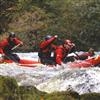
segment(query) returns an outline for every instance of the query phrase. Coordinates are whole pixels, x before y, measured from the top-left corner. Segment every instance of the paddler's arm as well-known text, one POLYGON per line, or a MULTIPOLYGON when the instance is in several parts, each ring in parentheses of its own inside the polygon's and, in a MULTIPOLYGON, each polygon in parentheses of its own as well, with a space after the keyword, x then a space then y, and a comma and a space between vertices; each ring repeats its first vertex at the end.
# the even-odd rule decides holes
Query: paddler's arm
POLYGON ((48 40, 43 41, 40 45, 41 50, 42 49, 46 47, 51 44, 52 44, 52 42, 59 36, 56 35, 54 36, 48 40))
POLYGON ((10 50, 13 50, 20 46, 21 45, 23 45, 23 42, 19 40, 16 38, 15 37, 16 46, 15 46, 10 50))

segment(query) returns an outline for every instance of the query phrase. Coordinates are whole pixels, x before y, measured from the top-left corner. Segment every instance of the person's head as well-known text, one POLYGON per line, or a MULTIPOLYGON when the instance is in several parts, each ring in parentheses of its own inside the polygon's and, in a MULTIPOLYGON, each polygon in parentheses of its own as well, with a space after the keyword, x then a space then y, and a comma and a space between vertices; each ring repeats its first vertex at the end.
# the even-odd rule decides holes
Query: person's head
POLYGON ((15 38, 15 33, 13 32, 9 32, 9 38, 15 38))
POLYGON ((63 44, 63 45, 65 49, 69 49, 75 47, 75 44, 70 40, 66 39, 63 44))
POLYGON ((88 51, 89 53, 94 54, 94 49, 92 48, 91 47, 88 51))
POLYGON ((7 37, 11 40, 12 40, 16 37, 14 32, 9 32, 9 37, 7 37))
POLYGON ((52 38, 52 36, 50 35, 46 35, 45 40, 48 40, 52 38))
POLYGON ((70 45, 68 46, 72 45, 72 41, 67 39, 65 40, 65 44, 70 45))

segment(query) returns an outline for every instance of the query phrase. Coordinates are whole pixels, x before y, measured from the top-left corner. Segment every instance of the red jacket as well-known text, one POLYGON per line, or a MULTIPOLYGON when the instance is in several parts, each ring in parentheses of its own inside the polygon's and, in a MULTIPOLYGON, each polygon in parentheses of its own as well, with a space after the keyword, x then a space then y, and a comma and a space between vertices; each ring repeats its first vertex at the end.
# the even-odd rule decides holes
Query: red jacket
POLYGON ((43 41, 40 45, 41 50, 42 49, 46 49, 45 48, 52 44, 52 42, 57 38, 53 37, 48 40, 43 41))
POLYGON ((3 51, 1 47, 0 50, 0 54, 3 54, 3 51))
POLYGON ((4 39, 4 40, 0 42, 0 53, 4 53, 4 50, 5 48, 10 50, 15 46, 23 42, 19 40, 20 39, 14 38, 13 41, 9 42, 9 41, 8 37, 7 39, 4 39))
POLYGON ((60 64, 59 65, 63 62, 64 58, 68 55, 69 51, 69 49, 65 49, 62 45, 60 46, 58 46, 55 51, 55 58, 56 64, 60 64))
POLYGON ((69 53, 73 52, 75 49, 75 44, 73 43, 69 43, 71 44, 64 43, 64 44, 57 47, 55 51, 55 58, 56 64, 61 64, 63 61, 64 63, 64 61, 68 54, 69 53))
POLYGON ((55 37, 50 38, 49 40, 46 40, 42 42, 42 43, 40 44, 40 51, 39 52, 42 52, 40 53, 40 57, 42 55, 46 57, 50 57, 51 56, 51 53, 53 50, 56 49, 56 46, 51 43, 56 39, 55 37), (42 53, 42 54, 41 54, 42 53))

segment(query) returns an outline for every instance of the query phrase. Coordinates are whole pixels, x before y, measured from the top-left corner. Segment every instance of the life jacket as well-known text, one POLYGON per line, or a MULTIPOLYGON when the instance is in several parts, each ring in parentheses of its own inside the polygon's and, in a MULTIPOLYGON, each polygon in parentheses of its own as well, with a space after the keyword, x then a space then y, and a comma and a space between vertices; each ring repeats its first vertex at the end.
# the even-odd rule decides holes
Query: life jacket
POLYGON ((69 49, 66 49, 62 46, 64 45, 61 45, 57 47, 55 51, 55 60, 57 64, 61 64, 61 61, 62 63, 67 56, 69 52, 69 49))
POLYGON ((8 38, 6 39, 1 42, 0 43, 0 47, 3 51, 4 53, 7 52, 8 52, 8 53, 12 51, 11 49, 15 46, 21 42, 21 41, 16 38, 12 40, 14 41, 12 41, 8 38))
POLYGON ((43 41, 40 45, 39 51, 38 52, 38 56, 41 58, 45 58, 43 57, 47 58, 51 57, 51 55, 52 51, 57 47, 51 43, 55 40, 55 37, 52 37, 51 39, 43 41))
POLYGON ((48 45, 48 46, 44 48, 40 48, 38 54, 38 55, 40 58, 42 57, 45 58, 43 57, 47 58, 51 57, 51 53, 53 52, 55 48, 54 49, 54 45, 50 44, 52 45, 48 45))
POLYGON ((0 50, 0 54, 3 54, 3 51, 1 47, 0 50))
POLYGON ((8 45, 5 46, 3 50, 5 51, 9 51, 7 52, 11 51, 11 50, 16 44, 15 40, 11 41, 8 37, 7 42, 8 40, 8 45))

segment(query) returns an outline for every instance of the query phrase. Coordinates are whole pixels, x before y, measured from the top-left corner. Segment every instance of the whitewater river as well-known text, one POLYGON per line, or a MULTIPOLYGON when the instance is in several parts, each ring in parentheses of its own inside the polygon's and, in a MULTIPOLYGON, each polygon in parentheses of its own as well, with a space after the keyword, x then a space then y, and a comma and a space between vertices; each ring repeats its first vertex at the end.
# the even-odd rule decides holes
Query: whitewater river
MULTIPOLYGON (((95 92, 100 93, 100 70, 99 66, 96 66, 92 68, 84 68, 78 69, 80 68, 75 69, 71 69, 67 64, 62 67, 62 66, 51 67, 45 66, 40 66, 33 68, 23 67, 19 66, 14 63, 10 64, 0 64, 0 75, 13 77, 17 80, 18 84, 19 85, 23 85, 27 86, 31 85, 36 87, 38 89, 42 91, 44 91, 50 93, 56 91, 64 91, 69 90, 67 91, 73 90, 79 93, 80 94, 92 92, 95 92)), ((22 58, 27 59, 31 59, 38 60, 37 53, 18 53, 18 55, 22 58)))

